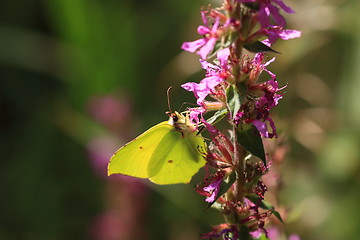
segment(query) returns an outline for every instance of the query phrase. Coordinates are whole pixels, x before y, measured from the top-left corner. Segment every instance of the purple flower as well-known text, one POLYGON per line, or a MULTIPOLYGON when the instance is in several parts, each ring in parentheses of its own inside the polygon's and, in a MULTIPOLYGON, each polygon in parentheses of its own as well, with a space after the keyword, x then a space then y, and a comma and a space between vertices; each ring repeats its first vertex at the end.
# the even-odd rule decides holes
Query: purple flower
POLYGON ((280 233, 278 228, 272 227, 268 229, 268 234, 267 234, 268 236, 267 237, 271 240, 278 240, 280 237, 280 233))
POLYGON ((207 130, 212 138, 214 138, 219 135, 220 135, 219 129, 218 131, 214 126, 210 124, 203 118, 202 117, 202 121, 207 130))
POLYGON ((255 119, 254 119, 252 123, 253 123, 253 124, 263 136, 268 138, 269 137, 267 129, 266 123, 265 123, 262 121, 255 119))
POLYGON ((284 4, 282 0, 237 0, 238 2, 243 3, 253 3, 258 1, 259 5, 258 17, 261 27, 261 28, 265 28, 269 26, 270 26, 270 18, 272 18, 277 25, 285 28, 286 22, 284 18, 279 12, 279 7, 283 10, 288 13, 294 13, 294 12, 291 8, 284 4))
POLYGON ((278 82, 274 79, 272 79, 260 85, 263 87, 264 87, 265 94, 261 97, 257 103, 258 108, 266 108, 268 111, 277 105, 278 105, 279 100, 283 98, 283 94, 279 94, 279 92, 285 88, 286 88, 287 85, 281 88, 278 88, 278 82))
POLYGON ((250 75, 250 80, 253 82, 255 82, 262 71, 266 71, 271 77, 273 79, 277 78, 276 77, 276 75, 270 71, 266 69, 266 66, 275 61, 275 57, 264 63, 263 62, 265 54, 263 53, 256 53, 254 57, 251 64, 252 65, 252 69, 250 75))
POLYGON ((234 123, 237 125, 239 125, 241 120, 245 114, 243 110, 241 108, 236 114, 234 118, 234 123))
POLYGON ((279 92, 286 87, 278 88, 278 82, 274 79, 272 79, 260 85, 260 87, 264 89, 264 95, 260 97, 260 98, 256 103, 256 108, 258 112, 257 114, 257 118, 251 121, 261 134, 263 136, 267 138, 277 137, 276 129, 275 125, 273 121, 269 116, 269 111, 278 104, 278 101, 282 98, 283 94, 279 94, 279 92), (272 133, 269 132, 267 127, 266 120, 272 129, 272 133))
POLYGON ((218 171, 210 175, 210 172, 207 172, 204 182, 201 184, 197 185, 196 190, 198 193, 206 197, 205 201, 211 203, 212 203, 218 198, 216 198, 220 189, 220 186, 222 181, 224 177, 224 172, 220 171, 218 171))
POLYGON ((213 92, 215 87, 222 82, 222 79, 216 76, 210 76, 212 77, 207 77, 203 79, 200 83, 189 82, 182 85, 180 86, 183 88, 188 91, 192 91, 197 99, 197 104, 201 105, 201 103, 205 98, 205 97, 213 92))
POLYGON ((203 21, 206 26, 199 26, 197 30, 199 34, 204 35, 205 37, 201 39, 196 40, 192 42, 184 42, 181 47, 184 50, 190 52, 194 52, 196 51, 199 56, 203 59, 206 59, 209 54, 213 49, 218 38, 217 30, 220 22, 219 18, 216 18, 214 24, 211 29, 208 27, 208 23, 206 19, 205 14, 204 12, 201 12, 203 21))
POLYGON ((288 240, 301 240, 299 236, 297 234, 293 234, 289 236, 288 240))
POLYGON ((189 117, 191 121, 192 122, 196 123, 197 126, 200 122, 200 118, 203 118, 202 117, 202 116, 206 111, 207 110, 203 107, 194 107, 196 108, 191 108, 187 109, 189 110, 189 117), (200 117, 198 116, 200 115, 200 117))
POLYGON ((269 37, 268 38, 271 44, 272 44, 278 39, 287 40, 301 37, 301 31, 294 30, 288 29, 284 29, 281 27, 276 26, 272 26, 262 30, 263 34, 264 34, 269 37))
POLYGON ((228 48, 218 51, 217 56, 220 63, 220 67, 212 64, 205 61, 200 60, 202 66, 206 71, 206 77, 200 81, 200 83, 189 82, 180 86, 186 90, 193 92, 197 100, 197 104, 201 105, 207 96, 215 91, 215 87, 227 79, 228 75, 227 71, 228 69, 228 65, 227 61, 230 53, 228 48))
POLYGON ((262 230, 260 229, 255 230, 257 231, 250 232, 251 237, 256 239, 260 238, 262 234, 262 230))
POLYGON ((225 48, 221 50, 217 53, 217 59, 218 59, 220 63, 220 67, 223 69, 227 69, 228 67, 228 59, 230 55, 230 51, 229 48, 225 48))
POLYGON ((203 188, 204 191, 209 193, 210 195, 211 196, 207 197, 205 201, 210 203, 214 202, 220 189, 220 186, 222 181, 222 177, 220 178, 215 178, 208 186, 203 188))
POLYGON ((266 122, 255 119, 252 121, 253 125, 257 128, 261 135, 265 137, 266 138, 271 138, 275 136, 277 136, 276 131, 276 129, 273 120, 271 118, 267 118, 266 120, 273 124, 270 124, 272 128, 273 132, 271 133, 269 133, 266 122))

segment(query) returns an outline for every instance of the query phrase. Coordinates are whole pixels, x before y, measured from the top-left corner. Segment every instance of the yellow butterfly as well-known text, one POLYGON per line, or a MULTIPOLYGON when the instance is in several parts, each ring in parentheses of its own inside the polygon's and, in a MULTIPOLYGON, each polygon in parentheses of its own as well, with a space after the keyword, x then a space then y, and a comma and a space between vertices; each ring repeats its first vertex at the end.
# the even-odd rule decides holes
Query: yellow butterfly
POLYGON ((181 114, 176 112, 172 113, 168 113, 170 120, 159 123, 119 149, 111 158, 108 167, 108 176, 117 173, 140 178, 147 178, 157 184, 166 184, 189 183, 191 179, 205 163, 204 156, 206 153, 206 143, 196 129, 196 125, 191 122, 187 114, 181 114))

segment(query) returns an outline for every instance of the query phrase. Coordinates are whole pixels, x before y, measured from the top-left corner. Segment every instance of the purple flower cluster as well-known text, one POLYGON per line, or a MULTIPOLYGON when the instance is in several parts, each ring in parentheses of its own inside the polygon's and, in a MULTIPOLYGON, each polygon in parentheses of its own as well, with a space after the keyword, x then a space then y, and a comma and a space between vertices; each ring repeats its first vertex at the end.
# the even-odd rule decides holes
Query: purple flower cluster
POLYGON ((219 65, 215 65, 202 60, 200 60, 202 66, 206 71, 206 77, 200 81, 200 83, 189 82, 181 85, 185 90, 193 92, 197 100, 197 104, 201 106, 208 95, 215 93, 215 88, 221 84, 225 82, 229 75, 228 56, 229 58, 230 53, 228 48, 226 48, 221 50, 217 53, 217 57, 219 61, 219 65))
MULTIPOLYGON (((266 235, 265 224, 274 211, 260 208, 267 188, 260 179, 268 170, 264 154, 263 162, 254 163, 248 163, 247 159, 252 155, 259 156, 250 146, 249 150, 244 143, 238 142, 240 131, 248 126, 253 127, 258 133, 248 137, 251 141, 260 135, 265 138, 277 137, 275 124, 270 115, 270 110, 276 106, 283 97, 282 90, 286 87, 279 87, 276 74, 267 69, 270 63, 274 62, 276 58, 266 59, 266 51, 277 52, 271 48, 278 39, 287 40, 300 37, 302 32, 296 30, 286 29, 286 22, 280 11, 288 13, 295 12, 281 0, 224 0, 223 7, 214 9, 210 7, 202 9, 201 13, 203 24, 196 30, 203 37, 192 42, 184 42, 181 48, 186 51, 196 53, 200 56, 200 63, 205 72, 205 76, 199 83, 189 82, 181 85, 184 89, 193 93, 198 106, 188 109, 190 120, 207 130, 211 139, 205 158, 207 162, 205 180, 196 187, 197 192, 206 197, 205 201, 212 205, 216 202, 223 215, 226 215, 227 223, 218 225, 209 234, 204 234, 203 238, 218 239, 240 239, 240 225, 249 229, 248 234, 259 229, 266 235), (215 124, 226 118, 229 125, 228 131, 220 131, 215 124), (265 82, 259 80, 262 72, 266 72, 269 77, 265 82), (251 53, 244 53, 243 49, 247 49, 251 53)), ((260 140, 259 147, 264 148, 260 140)))

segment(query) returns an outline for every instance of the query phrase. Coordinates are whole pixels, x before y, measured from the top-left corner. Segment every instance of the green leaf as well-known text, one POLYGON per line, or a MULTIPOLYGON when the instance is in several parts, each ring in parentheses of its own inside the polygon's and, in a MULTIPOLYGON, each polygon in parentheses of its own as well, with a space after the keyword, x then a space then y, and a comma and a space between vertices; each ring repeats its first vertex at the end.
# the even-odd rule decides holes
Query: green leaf
POLYGON ((248 87, 247 83, 245 81, 241 81, 243 82, 236 83, 236 85, 238 92, 240 96, 240 100, 241 102, 243 98, 247 95, 248 87))
POLYGON ((243 225, 241 225, 239 231, 239 236, 241 236, 241 239, 244 240, 251 240, 252 238, 251 239, 249 228, 243 225))
POLYGON ((225 108, 223 109, 222 109, 216 112, 215 113, 214 115, 206 120, 208 123, 213 125, 219 122, 228 112, 229 111, 225 108))
POLYGON ((283 223, 284 223, 283 219, 281 217, 280 213, 274 209, 271 209, 272 213, 277 217, 277 219, 283 223))
POLYGON ((283 223, 285 223, 284 222, 281 217, 281 216, 278 211, 276 211, 274 206, 273 206, 268 202, 264 200, 261 200, 260 203, 259 202, 259 197, 255 195, 247 195, 246 198, 247 198, 252 202, 255 204, 259 204, 260 208, 267 210, 271 210, 272 214, 274 214, 277 218, 277 219, 283 223))
POLYGON ((253 10, 258 11, 259 11, 259 4, 257 3, 243 3, 244 5, 253 10))
POLYGON ((231 31, 228 38, 227 39, 227 40, 224 45, 224 49, 226 47, 228 47, 233 43, 239 38, 240 32, 238 31, 231 31))
POLYGON ((259 157, 263 162, 266 166, 266 160, 264 148, 262 140, 259 132, 255 126, 253 125, 243 125, 243 129, 238 129, 237 133, 237 137, 239 144, 252 154, 255 156, 259 157))
POLYGON ((209 203, 208 207, 211 207, 216 200, 228 191, 229 188, 233 185, 236 180, 236 175, 235 171, 233 172, 232 172, 230 176, 228 176, 226 180, 221 182, 220 189, 214 201, 210 203, 209 203))
POLYGON ((254 41, 256 42, 248 43, 244 44, 244 48, 251 52, 256 53, 265 52, 269 52, 280 53, 275 50, 269 47, 263 43, 259 41, 254 41))
POLYGON ((238 91, 236 87, 237 86, 231 85, 227 88, 227 92, 228 106, 230 111, 232 115, 232 118, 234 118, 236 114, 239 110, 241 106, 241 99, 238 91))
POLYGON ((257 239, 259 240, 270 240, 265 236, 267 235, 263 234, 260 236, 261 237, 257 239))

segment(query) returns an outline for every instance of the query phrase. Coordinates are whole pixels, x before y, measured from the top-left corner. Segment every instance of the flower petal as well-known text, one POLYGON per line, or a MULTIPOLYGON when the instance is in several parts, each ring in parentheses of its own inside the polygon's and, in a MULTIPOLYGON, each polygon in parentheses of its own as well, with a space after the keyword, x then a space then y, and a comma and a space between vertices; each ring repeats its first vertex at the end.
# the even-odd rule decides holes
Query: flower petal
POLYGON ((284 29, 286 30, 283 30, 279 33, 279 37, 284 40, 288 40, 290 39, 297 38, 301 37, 301 31, 294 30, 288 29, 284 29))
POLYGON ((199 39, 197 40, 196 40, 192 42, 185 42, 182 44, 181 49, 182 49, 189 52, 194 52, 202 46, 206 44, 206 40, 204 39, 199 39))
POLYGON ((284 17, 279 13, 279 9, 277 7, 270 4, 268 6, 271 14, 276 24, 277 24, 282 27, 285 27, 286 23, 286 21, 284 17))
POLYGON ((225 48, 221 50, 217 53, 217 57, 220 62, 220 64, 221 68, 226 69, 228 64, 228 60, 230 53, 230 52, 229 48, 225 48))
MULTIPOLYGON (((205 45, 201 47, 201 48, 197 53, 203 60, 207 58, 208 54, 212 51, 216 42, 216 38, 210 38, 205 44, 205 45)), ((206 41, 205 38, 204 40, 206 41)))
POLYGON ((273 0, 273 2, 274 2, 279 6, 286 12, 292 14, 290 13, 294 13, 296 12, 289 7, 290 6, 285 5, 283 1, 281 0, 273 0))
POLYGON ((210 33, 210 29, 204 26, 200 25, 197 29, 197 32, 202 35, 206 35, 206 34, 210 33))
POLYGON ((269 133, 268 132, 266 123, 263 122, 259 120, 255 119, 252 122, 254 126, 255 126, 262 136, 266 137, 267 138, 269 137, 269 133))

